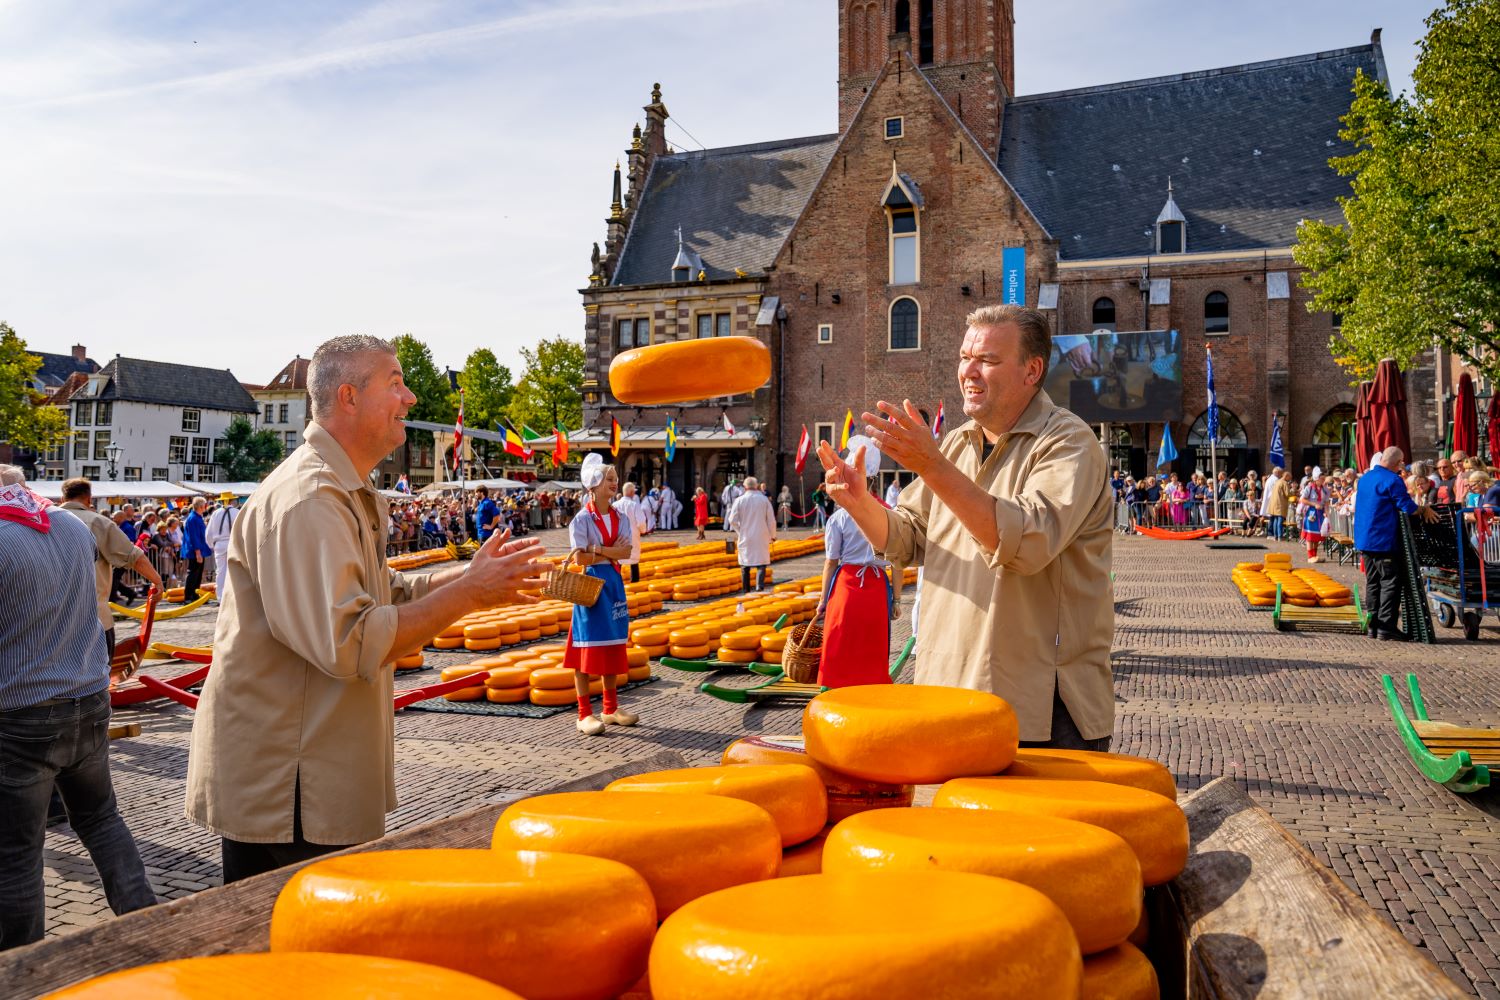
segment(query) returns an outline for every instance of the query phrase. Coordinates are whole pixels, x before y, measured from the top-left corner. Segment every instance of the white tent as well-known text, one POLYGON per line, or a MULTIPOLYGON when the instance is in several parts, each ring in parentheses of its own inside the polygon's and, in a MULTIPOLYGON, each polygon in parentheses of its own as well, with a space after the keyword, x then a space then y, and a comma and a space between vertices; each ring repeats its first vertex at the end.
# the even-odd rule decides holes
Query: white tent
MULTIPOLYGON (((202 491, 181 484, 164 481, 96 481, 91 484, 92 496, 96 503, 106 499, 118 497, 133 500, 156 500, 172 498, 185 498, 199 495, 202 491)), ((55 480, 28 482, 28 487, 39 495, 55 501, 61 500, 63 482, 55 480)))
POLYGON ((555 480, 544 483, 536 488, 541 492, 559 492, 583 489, 583 483, 575 481, 560 481, 555 480))
POLYGON ((183 481, 182 485, 186 486, 194 490, 215 496, 225 492, 233 493, 237 496, 244 497, 253 493, 260 484, 256 482, 215 482, 183 481))

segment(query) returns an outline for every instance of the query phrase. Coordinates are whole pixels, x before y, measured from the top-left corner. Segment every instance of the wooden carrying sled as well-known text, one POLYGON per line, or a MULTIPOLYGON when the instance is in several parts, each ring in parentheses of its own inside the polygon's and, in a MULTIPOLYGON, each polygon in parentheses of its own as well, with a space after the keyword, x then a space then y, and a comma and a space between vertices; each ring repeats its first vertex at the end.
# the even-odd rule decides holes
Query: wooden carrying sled
POLYGON ((1391 675, 1382 675, 1382 682, 1390 710, 1408 753, 1421 772, 1428 778, 1456 792, 1469 794, 1490 786, 1490 769, 1500 763, 1500 729, 1470 728, 1429 719, 1416 674, 1407 674, 1407 681, 1414 718, 1408 718, 1391 675))

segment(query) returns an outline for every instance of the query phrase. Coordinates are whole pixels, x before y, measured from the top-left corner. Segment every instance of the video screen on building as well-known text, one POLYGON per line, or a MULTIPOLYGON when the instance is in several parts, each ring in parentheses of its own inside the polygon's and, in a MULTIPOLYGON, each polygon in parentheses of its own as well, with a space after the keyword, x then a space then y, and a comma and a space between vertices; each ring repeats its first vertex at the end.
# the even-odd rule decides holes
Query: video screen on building
POLYGON ((1044 386, 1052 400, 1090 423, 1156 423, 1182 420, 1182 395, 1181 338, 1178 330, 1056 334, 1044 386))

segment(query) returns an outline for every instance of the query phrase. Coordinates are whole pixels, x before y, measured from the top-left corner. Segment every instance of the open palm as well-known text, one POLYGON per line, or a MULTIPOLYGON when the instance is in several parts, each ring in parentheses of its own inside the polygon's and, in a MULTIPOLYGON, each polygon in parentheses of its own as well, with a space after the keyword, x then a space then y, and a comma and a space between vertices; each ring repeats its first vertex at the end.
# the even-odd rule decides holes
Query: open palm
POLYGON ((829 497, 842 507, 848 507, 866 491, 865 480, 860 471, 864 465, 864 445, 859 446, 850 457, 851 461, 847 462, 840 458, 829 442, 819 442, 818 457, 825 470, 824 484, 829 497))

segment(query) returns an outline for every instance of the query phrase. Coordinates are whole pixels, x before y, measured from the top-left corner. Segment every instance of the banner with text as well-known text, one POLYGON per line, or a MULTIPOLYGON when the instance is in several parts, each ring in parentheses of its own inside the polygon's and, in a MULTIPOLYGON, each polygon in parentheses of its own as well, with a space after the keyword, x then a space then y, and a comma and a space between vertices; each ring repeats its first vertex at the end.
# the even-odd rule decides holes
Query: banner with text
POLYGON ((1025 306, 1026 302, 1026 251, 1024 247, 1006 247, 1002 253, 1002 303, 1025 306))

